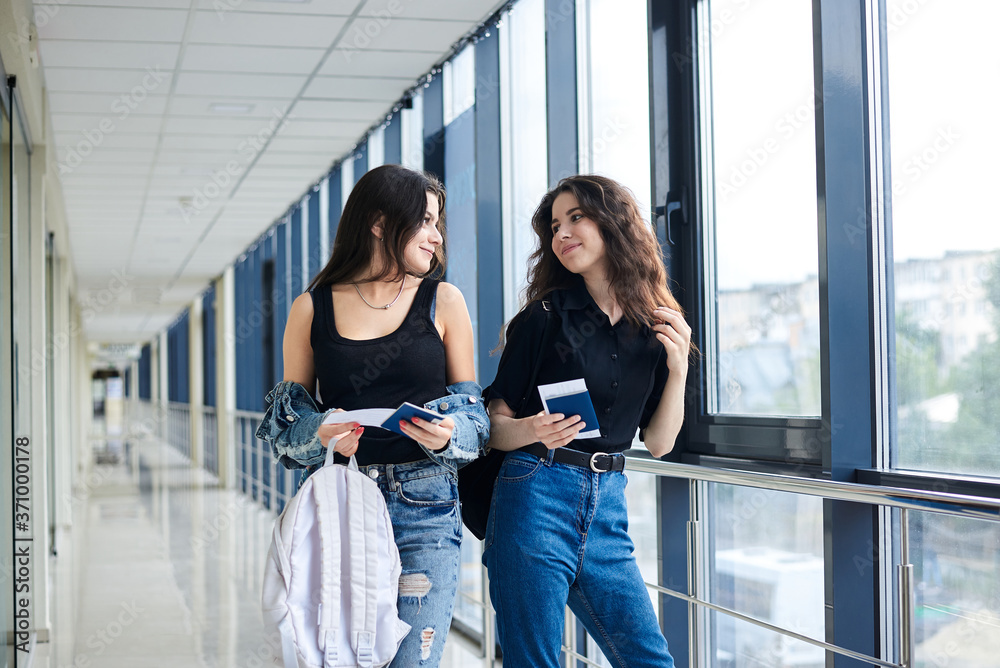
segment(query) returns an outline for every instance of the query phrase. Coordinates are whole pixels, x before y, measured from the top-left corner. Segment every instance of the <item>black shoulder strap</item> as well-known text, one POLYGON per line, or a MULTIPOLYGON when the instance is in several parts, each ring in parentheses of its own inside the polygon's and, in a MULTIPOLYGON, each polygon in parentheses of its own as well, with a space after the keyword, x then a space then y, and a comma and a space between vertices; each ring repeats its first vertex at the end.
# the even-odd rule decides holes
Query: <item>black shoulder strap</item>
POLYGON ((547 345, 551 339, 556 320, 553 316, 551 304, 547 299, 541 302, 543 308, 546 312, 546 323, 539 346, 538 351, 529 381, 527 387, 528 394, 523 397, 521 403, 521 409, 515 417, 519 418, 526 417, 520 413, 526 409, 528 396, 534 390, 542 358, 546 351, 547 345))

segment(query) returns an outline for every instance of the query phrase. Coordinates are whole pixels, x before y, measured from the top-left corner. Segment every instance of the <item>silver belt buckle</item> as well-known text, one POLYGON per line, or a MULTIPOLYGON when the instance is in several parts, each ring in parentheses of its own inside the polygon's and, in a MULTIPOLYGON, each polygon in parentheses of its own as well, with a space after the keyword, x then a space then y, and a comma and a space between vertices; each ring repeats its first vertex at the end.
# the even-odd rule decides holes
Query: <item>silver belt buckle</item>
POLYGON ((596 463, 597 457, 602 456, 608 456, 608 453, 601 452, 597 452, 592 455, 590 459, 589 465, 591 470, 596 473, 607 472, 601 470, 597 468, 596 463))

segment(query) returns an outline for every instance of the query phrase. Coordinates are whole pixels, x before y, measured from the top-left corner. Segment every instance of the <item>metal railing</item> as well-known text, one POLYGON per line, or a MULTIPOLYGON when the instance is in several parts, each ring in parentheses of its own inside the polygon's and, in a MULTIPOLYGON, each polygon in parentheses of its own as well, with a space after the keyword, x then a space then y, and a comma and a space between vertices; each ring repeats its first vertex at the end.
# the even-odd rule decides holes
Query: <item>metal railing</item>
POLYGON ((219 451, 218 428, 218 416, 215 408, 210 406, 202 406, 202 431, 204 443, 203 454, 203 467, 209 472, 218 477, 219 473, 219 451))
POLYGON ((628 456, 626 471, 650 473, 657 476, 685 479, 690 483, 701 482, 717 483, 818 497, 831 500, 852 502, 896 508, 900 514, 900 562, 896 567, 897 602, 896 621, 899 632, 899 663, 893 663, 808 637, 703 599, 694 590, 700 574, 696 569, 704 549, 696 521, 688 521, 688 582, 689 592, 681 592, 651 583, 646 583, 652 590, 687 602, 693 612, 695 607, 703 607, 835 653, 886 668, 912 668, 915 654, 913 565, 909 561, 908 511, 914 510, 937 513, 960 517, 1000 521, 1000 500, 966 495, 804 478, 664 462, 644 457, 628 456))
POLYGON ((167 442, 189 459, 191 458, 191 433, 190 410, 189 404, 176 402, 169 402, 167 406, 168 415, 167 420, 167 442))
POLYGON ((274 458, 267 444, 256 438, 255 432, 265 413, 251 411, 233 410, 233 435, 235 446, 235 465, 237 489, 270 510, 280 513, 295 492, 301 471, 286 469, 274 458))

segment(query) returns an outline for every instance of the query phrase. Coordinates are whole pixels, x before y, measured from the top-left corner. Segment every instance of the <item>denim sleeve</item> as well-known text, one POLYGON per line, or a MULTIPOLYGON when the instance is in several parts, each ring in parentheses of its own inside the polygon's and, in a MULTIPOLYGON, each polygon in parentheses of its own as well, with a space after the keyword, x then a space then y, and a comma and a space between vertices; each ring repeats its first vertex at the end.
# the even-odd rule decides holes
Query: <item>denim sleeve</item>
POLYGON ((440 458, 454 460, 459 466, 479 457, 483 452, 489 439, 490 423, 482 397, 481 387, 475 381, 464 381, 448 386, 449 395, 427 403, 424 407, 450 417, 455 424, 449 445, 443 451, 428 453, 435 459, 440 458))
POLYGON ((291 381, 281 381, 265 396, 266 412, 256 432, 256 437, 270 444, 274 457, 286 468, 295 469, 323 463, 326 453, 316 433, 326 414, 318 409, 312 396, 302 385, 291 381))

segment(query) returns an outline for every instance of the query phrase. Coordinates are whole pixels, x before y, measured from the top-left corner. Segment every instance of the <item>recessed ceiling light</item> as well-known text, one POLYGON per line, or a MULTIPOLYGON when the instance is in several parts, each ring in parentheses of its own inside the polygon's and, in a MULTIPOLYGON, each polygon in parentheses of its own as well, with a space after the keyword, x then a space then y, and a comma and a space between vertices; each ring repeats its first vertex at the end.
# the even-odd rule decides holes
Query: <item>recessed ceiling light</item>
MULTIPOLYGON (((248 114, 253 110, 255 105, 244 103, 213 103, 209 105, 209 110, 211 113, 224 114, 248 114)), ((276 0, 279 1, 289 1, 287 0, 276 0)))

